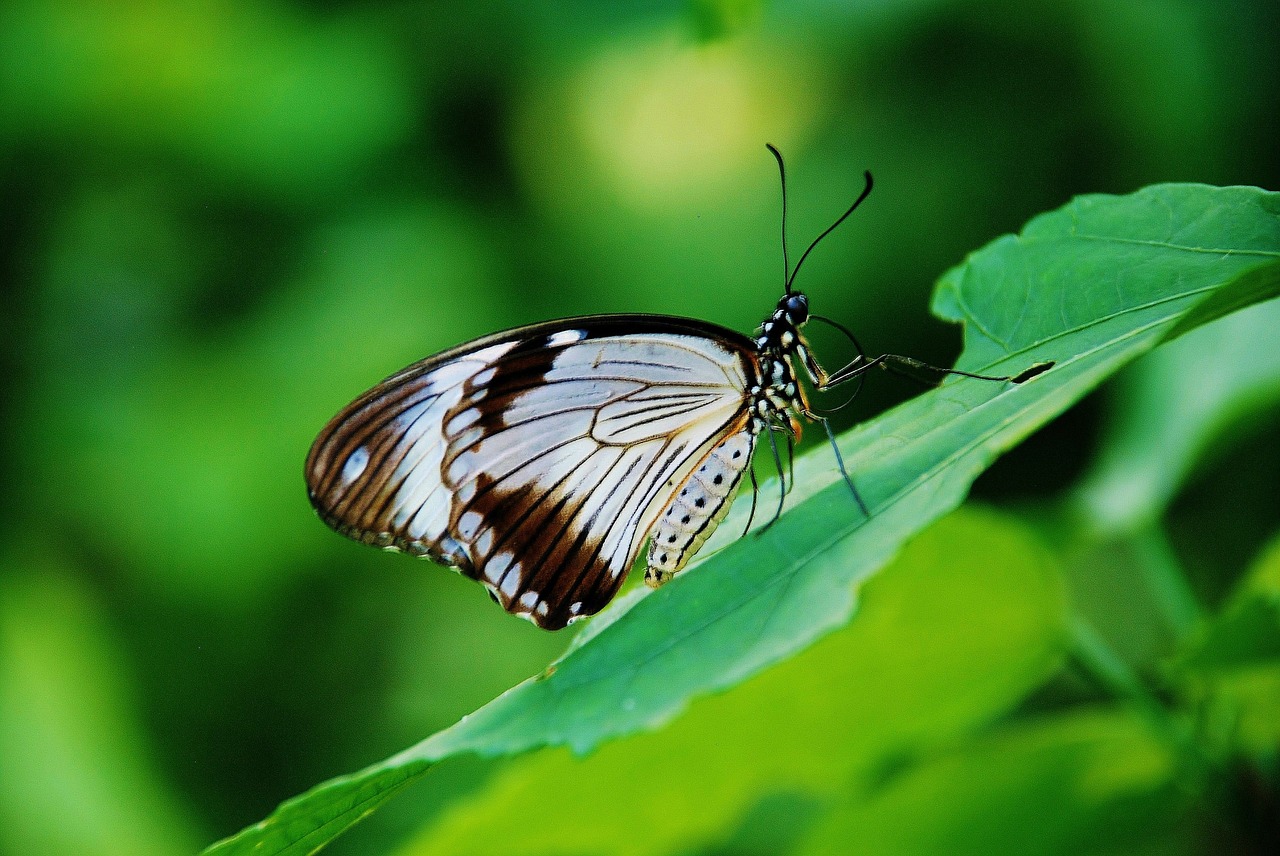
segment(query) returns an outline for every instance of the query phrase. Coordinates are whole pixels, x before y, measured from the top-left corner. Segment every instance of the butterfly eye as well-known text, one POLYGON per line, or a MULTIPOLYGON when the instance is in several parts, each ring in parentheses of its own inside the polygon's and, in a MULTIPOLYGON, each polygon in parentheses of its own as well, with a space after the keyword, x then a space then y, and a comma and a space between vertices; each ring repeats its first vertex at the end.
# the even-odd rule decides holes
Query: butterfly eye
POLYGON ((790 317, 793 323, 798 326, 807 322, 809 315, 809 311, 807 297, 803 294, 796 292, 784 297, 781 302, 781 307, 790 317))

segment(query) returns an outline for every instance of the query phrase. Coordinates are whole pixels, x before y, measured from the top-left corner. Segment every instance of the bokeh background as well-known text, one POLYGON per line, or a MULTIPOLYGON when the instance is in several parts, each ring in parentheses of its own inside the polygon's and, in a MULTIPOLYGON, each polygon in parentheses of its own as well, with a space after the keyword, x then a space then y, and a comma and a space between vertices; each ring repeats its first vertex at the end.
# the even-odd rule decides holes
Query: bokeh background
MULTIPOLYGON (((300 470, 312 436, 339 407, 379 378, 426 354, 500 328, 566 315, 631 311, 683 314, 751 332, 781 290, 777 175, 765 141, 789 157, 793 254, 852 201, 866 168, 877 176, 870 201, 807 262, 800 284, 819 310, 856 329, 865 345, 947 363, 959 350, 959 331, 928 316, 931 283, 970 250, 1082 192, 1125 192, 1162 180, 1280 187, 1280 6, 1272 0, 1082 0, 1045 4, 938 0, 587 2, 351 2, 11 0, 0 8, 0 662, 0 850, 7 854, 185 854, 264 816, 281 799, 410 745, 543 667, 568 641, 502 615, 476 586, 432 566, 362 548, 326 531, 308 508, 300 470)), ((1208 604, 1219 600, 1279 523, 1280 438, 1269 393, 1220 423, 1169 513, 1172 543, 1208 604)), ((976 487, 981 500, 1032 515, 1062 502, 1089 469, 1120 385, 1088 400, 999 463, 976 487)), ((332 852, 385 853, 454 796, 481 786, 493 766, 464 761, 449 766, 332 852)), ((918 391, 884 376, 841 414, 848 425, 918 391)), ((1160 634, 1120 617, 1116 634, 1148 657, 1160 634)), ((818 349, 839 365, 848 345, 817 330, 818 349)), ((1109 575, 1096 572, 1082 599, 1109 601, 1109 575)))

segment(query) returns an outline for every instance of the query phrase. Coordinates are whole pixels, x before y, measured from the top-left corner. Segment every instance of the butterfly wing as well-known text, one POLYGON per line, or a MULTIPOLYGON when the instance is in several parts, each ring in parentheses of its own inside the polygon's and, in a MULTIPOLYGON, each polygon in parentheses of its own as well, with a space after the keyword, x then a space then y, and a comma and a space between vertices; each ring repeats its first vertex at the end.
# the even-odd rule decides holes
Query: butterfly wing
POLYGON ((722 440, 703 458, 666 507, 653 531, 648 555, 645 582, 654 587, 664 584, 680 571, 707 541, 727 514, 736 494, 743 475, 749 467, 756 434, 747 428, 722 440))
POLYGON ((722 328, 687 319, 632 315, 569 319, 520 329, 473 342, 410 366, 371 389, 338 414, 319 435, 307 459, 306 474, 311 501, 328 525, 365 543, 426 555, 484 583, 504 608, 551 630, 598 611, 614 596, 656 519, 701 460, 725 438, 747 429, 749 388, 759 381, 752 340, 722 328))

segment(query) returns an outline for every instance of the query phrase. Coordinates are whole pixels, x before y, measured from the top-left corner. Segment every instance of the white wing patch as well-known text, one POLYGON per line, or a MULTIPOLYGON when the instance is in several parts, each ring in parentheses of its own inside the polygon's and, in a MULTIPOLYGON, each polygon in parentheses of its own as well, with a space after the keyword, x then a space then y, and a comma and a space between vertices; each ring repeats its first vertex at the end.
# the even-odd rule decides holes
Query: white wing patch
POLYGON ((369 460, 369 455, 367 447, 361 446, 351 453, 343 466, 341 478, 344 484, 348 484, 354 481, 364 472, 369 460))

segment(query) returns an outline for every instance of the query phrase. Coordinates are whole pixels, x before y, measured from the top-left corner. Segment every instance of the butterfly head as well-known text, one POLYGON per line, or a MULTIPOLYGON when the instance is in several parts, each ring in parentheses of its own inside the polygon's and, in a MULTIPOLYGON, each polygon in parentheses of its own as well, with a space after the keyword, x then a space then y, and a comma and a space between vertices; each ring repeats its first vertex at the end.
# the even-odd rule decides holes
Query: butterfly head
POLYGON ((808 300, 805 295, 795 290, 780 298, 774 313, 761 324, 758 332, 757 345, 760 352, 780 354, 790 354, 803 344, 803 339, 799 329, 809 320, 808 300))
POLYGON ((797 328, 801 327, 807 322, 809 315, 808 301, 806 295, 797 291, 792 291, 782 297, 779 301, 776 314, 781 313, 782 317, 797 328))

